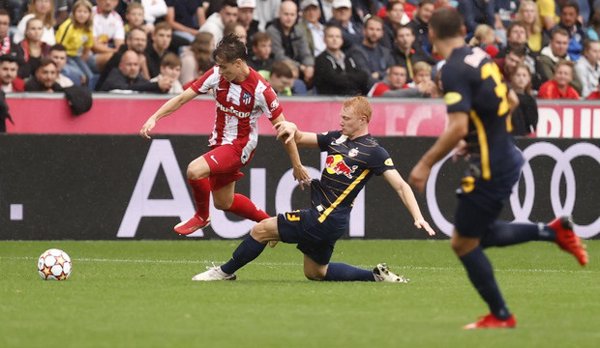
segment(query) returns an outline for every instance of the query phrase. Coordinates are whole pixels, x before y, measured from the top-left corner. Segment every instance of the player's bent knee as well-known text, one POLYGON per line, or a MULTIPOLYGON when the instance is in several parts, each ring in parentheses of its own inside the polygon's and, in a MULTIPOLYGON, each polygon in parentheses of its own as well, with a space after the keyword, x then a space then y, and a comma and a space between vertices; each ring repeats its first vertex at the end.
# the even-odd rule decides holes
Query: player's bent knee
POLYGON ((271 236, 268 232, 266 228, 266 224, 264 222, 260 222, 253 226, 251 230, 250 235, 257 241, 262 243, 267 241, 272 240, 271 236))
POLYGON ((213 204, 216 209, 223 210, 227 210, 232 207, 231 206, 233 202, 231 201, 223 201, 215 200, 214 199, 213 204))

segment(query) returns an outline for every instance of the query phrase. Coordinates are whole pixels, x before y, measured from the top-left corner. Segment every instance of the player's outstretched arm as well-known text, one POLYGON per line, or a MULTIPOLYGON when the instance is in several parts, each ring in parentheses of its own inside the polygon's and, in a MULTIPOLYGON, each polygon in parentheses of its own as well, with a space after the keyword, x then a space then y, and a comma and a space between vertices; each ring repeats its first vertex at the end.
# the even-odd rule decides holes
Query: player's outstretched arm
POLYGON ((274 127, 277 132, 277 139, 283 139, 285 143, 289 142, 293 139, 298 146, 305 147, 311 147, 315 148, 319 146, 318 145, 317 137, 316 133, 306 132, 301 132, 294 123, 287 121, 281 121, 277 122, 274 122, 274 127))
POLYGON ((140 135, 145 138, 150 139, 150 133, 155 126, 157 121, 164 117, 169 115, 177 110, 189 101, 193 99, 197 96, 196 92, 190 88, 176 96, 172 98, 165 103, 151 116, 147 120, 142 127, 140 131, 140 135))
POLYGON ((425 153, 417 164, 410 173, 409 182, 412 186, 420 192, 424 191, 426 181, 430 173, 432 166, 447 155, 466 135, 468 131, 468 126, 469 118, 467 114, 463 112, 455 112, 448 115, 448 125, 446 129, 431 148, 425 153))
POLYGON ((403 203, 409 211, 413 218, 415 227, 425 230, 430 236, 435 235, 435 231, 430 226, 428 222, 423 217, 412 190, 408 184, 401 176, 398 171, 394 169, 391 169, 384 172, 383 176, 390 185, 397 193, 403 203))
MULTIPOLYGON (((294 178, 299 182, 301 189, 304 189, 304 185, 310 185, 310 177, 307 170, 304 167, 301 162, 296 143, 293 137, 289 135, 286 140, 285 137, 280 136, 278 132, 277 140, 285 139, 283 144, 292 164, 294 178)), ((277 129, 276 125, 286 122, 282 113, 280 116, 275 119, 271 120, 275 128, 277 129)))

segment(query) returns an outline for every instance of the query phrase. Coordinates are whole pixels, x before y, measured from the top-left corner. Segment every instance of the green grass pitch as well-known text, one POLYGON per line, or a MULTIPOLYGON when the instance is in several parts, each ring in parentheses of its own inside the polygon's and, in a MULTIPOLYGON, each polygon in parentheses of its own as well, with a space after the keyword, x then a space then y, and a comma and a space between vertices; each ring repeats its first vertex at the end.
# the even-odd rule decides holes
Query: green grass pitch
POLYGON ((202 271, 213 261, 219 263, 227 260, 239 241, 185 241, 0 242, 0 347, 360 347, 598 347, 600 343, 600 257, 600 241, 587 241, 591 264, 584 268, 579 267, 574 258, 549 243, 537 242, 509 248, 488 250, 504 295, 519 324, 516 330, 498 330, 462 331, 461 326, 486 313, 487 309, 469 283, 460 263, 451 252, 448 241, 339 241, 333 260, 371 268, 378 262, 387 262, 392 270, 411 278, 410 284, 312 282, 304 279, 302 271, 302 256, 293 246, 280 244, 274 249, 267 249, 256 261, 238 272, 238 280, 233 282, 198 283, 190 280, 193 275, 202 271), (37 256, 50 247, 64 249, 73 259, 73 274, 65 282, 41 281, 36 270, 37 256))

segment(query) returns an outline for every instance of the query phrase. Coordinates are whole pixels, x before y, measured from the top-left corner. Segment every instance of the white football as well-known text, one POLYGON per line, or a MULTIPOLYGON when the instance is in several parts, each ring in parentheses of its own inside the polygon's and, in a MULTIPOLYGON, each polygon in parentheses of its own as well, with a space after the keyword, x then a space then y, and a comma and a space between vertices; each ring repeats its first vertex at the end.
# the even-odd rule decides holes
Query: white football
POLYGON ((72 263, 68 254, 59 249, 48 249, 38 258, 38 272, 41 278, 45 280, 66 280, 70 276, 72 269, 72 263))

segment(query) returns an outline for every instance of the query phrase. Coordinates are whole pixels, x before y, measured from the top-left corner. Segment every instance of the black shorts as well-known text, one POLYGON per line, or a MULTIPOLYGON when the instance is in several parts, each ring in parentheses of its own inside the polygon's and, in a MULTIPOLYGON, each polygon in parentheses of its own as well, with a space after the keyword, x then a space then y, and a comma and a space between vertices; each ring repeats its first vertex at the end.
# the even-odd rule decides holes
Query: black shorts
POLYGON ((511 194, 514 186, 518 181, 520 176, 520 166, 516 166, 513 170, 503 175, 499 175, 492 180, 488 181, 477 179, 474 182, 473 189, 467 192, 463 189, 458 190, 458 204, 455 213, 455 227, 458 233, 462 236, 476 238, 481 238, 489 231, 493 224, 498 218, 503 208, 504 204, 511 194))
POLYGON ((277 219, 279 233, 281 241, 286 243, 297 244, 297 248, 314 261, 321 265, 327 265, 331 258, 336 241, 348 230, 349 215, 350 209, 343 209, 339 212, 334 212, 327 217, 322 223, 318 221, 320 214, 315 208, 311 208, 282 214, 278 214, 277 219))

